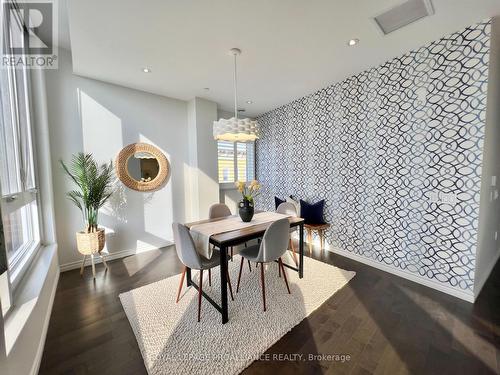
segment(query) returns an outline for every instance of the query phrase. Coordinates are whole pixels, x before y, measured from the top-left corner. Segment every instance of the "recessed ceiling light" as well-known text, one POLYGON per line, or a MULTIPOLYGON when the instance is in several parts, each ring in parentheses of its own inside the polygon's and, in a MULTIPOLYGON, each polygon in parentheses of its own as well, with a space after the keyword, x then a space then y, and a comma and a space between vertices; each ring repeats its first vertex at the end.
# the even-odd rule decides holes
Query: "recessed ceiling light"
POLYGON ((147 67, 145 67, 141 70, 145 73, 150 73, 151 71, 151 69, 147 67))
POLYGON ((249 100, 247 100, 246 103, 249 104, 253 104, 253 101, 249 100))
POLYGON ((358 44, 359 43, 359 39, 352 39, 350 40, 349 40, 347 44, 349 45, 347 46, 354 46, 358 44))

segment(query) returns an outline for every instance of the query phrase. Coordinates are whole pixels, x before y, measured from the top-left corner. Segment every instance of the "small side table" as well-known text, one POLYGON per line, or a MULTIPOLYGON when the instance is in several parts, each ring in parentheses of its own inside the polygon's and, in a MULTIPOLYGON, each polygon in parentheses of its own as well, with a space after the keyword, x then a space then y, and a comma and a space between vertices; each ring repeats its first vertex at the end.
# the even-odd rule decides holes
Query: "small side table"
POLYGON ((304 226, 307 232, 307 240, 309 248, 309 252, 311 256, 312 254, 312 236, 313 230, 317 232, 320 239, 320 249, 323 250, 324 246, 324 231, 330 227, 330 224, 326 223, 322 224, 304 224, 304 226))

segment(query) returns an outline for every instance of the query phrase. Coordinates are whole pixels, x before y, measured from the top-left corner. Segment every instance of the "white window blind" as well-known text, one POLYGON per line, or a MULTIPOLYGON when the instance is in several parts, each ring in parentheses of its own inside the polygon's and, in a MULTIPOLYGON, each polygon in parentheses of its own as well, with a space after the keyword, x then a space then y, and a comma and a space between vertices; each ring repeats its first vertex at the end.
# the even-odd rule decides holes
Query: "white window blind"
POLYGON ((242 143, 236 142, 218 141, 218 159, 219 183, 233 183, 236 181, 250 181, 255 178, 255 143, 242 143))

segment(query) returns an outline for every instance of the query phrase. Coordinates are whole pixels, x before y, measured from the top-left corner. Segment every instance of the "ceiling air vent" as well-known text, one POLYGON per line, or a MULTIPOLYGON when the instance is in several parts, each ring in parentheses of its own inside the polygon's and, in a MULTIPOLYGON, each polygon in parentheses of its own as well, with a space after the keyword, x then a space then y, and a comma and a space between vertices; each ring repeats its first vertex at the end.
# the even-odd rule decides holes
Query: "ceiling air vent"
POLYGON ((432 5, 431 0, 409 0, 387 11, 374 18, 375 21, 384 34, 388 34, 412 23, 424 17, 434 14, 434 10, 432 5))

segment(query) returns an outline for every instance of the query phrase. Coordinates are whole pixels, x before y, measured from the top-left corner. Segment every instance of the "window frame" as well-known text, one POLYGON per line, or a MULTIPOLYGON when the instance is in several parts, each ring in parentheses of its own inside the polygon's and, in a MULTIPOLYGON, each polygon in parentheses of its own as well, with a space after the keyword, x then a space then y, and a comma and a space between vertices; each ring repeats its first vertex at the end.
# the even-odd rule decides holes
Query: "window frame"
POLYGON ((2 203, 2 215, 6 216, 25 206, 29 206, 34 202, 36 206, 36 216, 32 211, 28 211, 30 223, 28 230, 31 240, 17 249, 13 257, 7 256, 7 271, 11 301, 15 297, 17 288, 23 279, 42 245, 42 217, 40 196, 38 187, 39 183, 37 163, 37 154, 35 138, 32 83, 30 71, 26 67, 20 68, 12 68, 7 68, 11 113, 10 120, 12 124, 4 126, 12 126, 15 132, 16 164, 20 180, 19 192, 10 193, 3 195, 0 190, 0 199, 2 203), (18 80, 16 69, 20 70, 23 78, 25 108, 20 108, 18 80), (21 129, 21 111, 26 110, 26 117, 27 129, 21 129), (28 167, 32 169, 32 180, 28 182, 27 171, 28 167), (30 154, 30 160, 26 160, 27 150, 30 154), (28 188, 32 181, 34 183, 34 187, 28 188), (26 165, 32 161, 31 167, 26 165), (20 132, 27 133, 23 136, 20 132))
MULTIPOLYGON (((240 179, 238 179, 237 146, 239 144, 243 144, 247 145, 250 143, 252 146, 253 158, 253 162, 251 166, 252 168, 254 179, 256 172, 256 147, 255 142, 233 142, 233 156, 234 178, 234 182, 219 182, 219 186, 221 190, 231 190, 236 189, 234 183, 240 179)), ((219 173, 218 162, 219 164, 219 159, 217 156, 217 169, 218 173, 219 173)), ((218 182, 219 180, 219 174, 218 175, 218 182)), ((247 170, 248 168, 248 162, 247 164, 247 170)))

